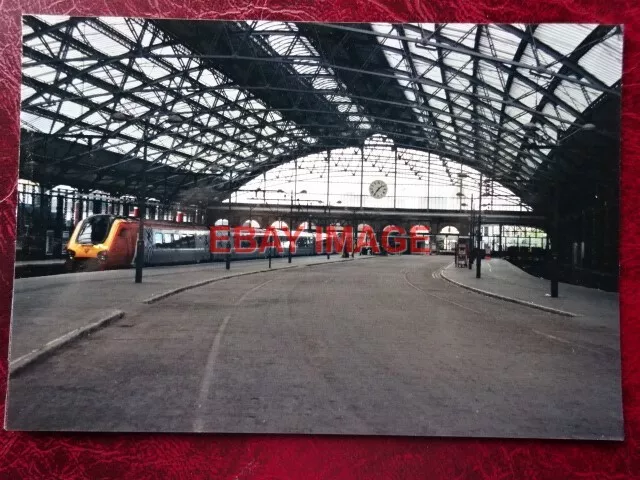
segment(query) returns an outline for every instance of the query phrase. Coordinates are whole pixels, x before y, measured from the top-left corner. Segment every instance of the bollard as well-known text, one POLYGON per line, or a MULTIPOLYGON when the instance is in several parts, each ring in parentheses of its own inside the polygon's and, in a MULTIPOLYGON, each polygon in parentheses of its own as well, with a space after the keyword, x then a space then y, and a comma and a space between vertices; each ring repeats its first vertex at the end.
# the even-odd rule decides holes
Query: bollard
POLYGON ((271 257, 272 259, 271 253, 271 249, 269 249, 268 257, 269 269, 273 268, 272 267, 271 264, 272 262, 271 257))

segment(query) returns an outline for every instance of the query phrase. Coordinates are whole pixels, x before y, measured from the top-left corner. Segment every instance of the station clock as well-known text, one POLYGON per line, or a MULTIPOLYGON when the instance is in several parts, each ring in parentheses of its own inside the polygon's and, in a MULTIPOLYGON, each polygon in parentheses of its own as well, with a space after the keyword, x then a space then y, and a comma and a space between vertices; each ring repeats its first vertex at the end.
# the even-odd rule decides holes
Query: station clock
POLYGON ((380 180, 375 180, 370 184, 369 188, 369 192, 372 197, 376 199, 380 199, 386 196, 388 191, 387 185, 384 181, 380 180))

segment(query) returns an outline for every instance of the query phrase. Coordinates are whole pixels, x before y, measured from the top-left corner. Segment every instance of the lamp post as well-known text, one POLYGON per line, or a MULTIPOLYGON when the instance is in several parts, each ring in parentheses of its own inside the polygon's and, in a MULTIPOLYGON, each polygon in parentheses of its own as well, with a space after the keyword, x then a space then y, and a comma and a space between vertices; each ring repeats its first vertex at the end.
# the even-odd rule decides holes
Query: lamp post
POLYGON ((329 231, 331 223, 330 222, 330 203, 328 200, 327 205, 327 211, 326 232, 326 249, 327 259, 330 259, 330 255, 331 255, 329 247, 329 231))
MULTIPOLYGON (((472 252, 473 246, 473 240, 475 224, 474 221, 473 196, 473 194, 471 194, 470 218, 469 241, 468 251, 469 256, 469 260, 472 260, 473 250, 472 252)), ((472 267, 472 262, 470 261, 468 263, 468 267, 471 271, 472 267)))
POLYGON ((288 263, 292 263, 292 253, 293 233, 293 214, 294 194, 295 190, 291 191, 290 207, 289 230, 289 235, 288 258, 288 263))
POLYGON ((479 189, 479 198, 478 219, 477 242, 477 249, 476 278, 481 278, 481 259, 482 257, 481 252, 482 230, 482 180, 483 176, 481 172, 480 176, 479 189))
POLYGON ((227 251, 225 257, 225 269, 230 271, 231 253, 231 247, 232 243, 231 236, 232 238, 231 221, 231 211, 232 189, 232 171, 230 168, 229 173, 229 191, 227 223, 228 223, 228 230, 227 251))
MULTIPOLYGON (((135 272, 135 283, 142 283, 145 250, 144 241, 144 221, 146 214, 146 200, 147 192, 146 175, 148 166, 147 154, 149 122, 151 115, 147 115, 140 117, 133 117, 122 112, 114 112, 111 118, 117 122, 124 122, 128 121, 132 122, 137 118, 143 121, 143 134, 142 138, 143 146, 143 161, 142 180, 140 186, 138 197, 139 208, 139 222, 138 237, 136 245, 135 272)), ((184 123, 183 118, 177 115, 169 113, 165 121, 170 124, 177 125, 184 123)))

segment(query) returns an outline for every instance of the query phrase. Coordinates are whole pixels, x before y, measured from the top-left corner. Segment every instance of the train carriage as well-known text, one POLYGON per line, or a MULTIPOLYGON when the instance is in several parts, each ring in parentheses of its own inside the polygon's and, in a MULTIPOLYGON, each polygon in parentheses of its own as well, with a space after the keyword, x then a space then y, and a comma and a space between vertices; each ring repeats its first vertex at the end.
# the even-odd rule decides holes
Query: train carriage
MULTIPOLYGON (((68 252, 67 267, 69 271, 88 270, 99 270, 130 267, 135 262, 139 229, 139 221, 135 218, 102 214, 87 217, 77 225, 66 247, 68 252)), ((228 233, 225 229, 217 229, 216 234, 216 242, 220 251, 211 253, 210 243, 211 235, 209 227, 173 222, 150 220, 145 220, 144 229, 144 265, 162 265, 196 263, 206 261, 224 261, 227 257, 226 252, 228 233)), ((279 242, 270 241, 281 247, 261 248, 268 230, 258 229, 253 232, 256 248, 248 250, 252 243, 250 239, 234 238, 234 232, 240 232, 236 228, 232 228, 230 247, 230 259, 235 260, 288 256, 289 243, 287 232, 280 230, 274 230, 279 242), (241 249, 236 249, 236 239, 241 249)), ((314 254, 317 248, 316 235, 308 232, 301 232, 296 240, 296 248, 291 254, 297 256, 314 254)))

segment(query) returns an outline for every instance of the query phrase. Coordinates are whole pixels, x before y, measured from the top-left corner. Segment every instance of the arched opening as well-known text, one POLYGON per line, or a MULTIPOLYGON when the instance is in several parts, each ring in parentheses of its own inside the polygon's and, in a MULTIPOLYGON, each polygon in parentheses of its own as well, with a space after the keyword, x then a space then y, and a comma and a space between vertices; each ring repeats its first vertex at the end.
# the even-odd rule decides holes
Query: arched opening
POLYGON ((219 219, 214 222, 214 226, 225 226, 229 225, 229 221, 226 219, 219 219))
POLYGON ((298 229, 301 229, 305 231, 311 231, 315 232, 316 226, 316 224, 314 223, 310 223, 306 221, 304 222, 303 222, 298 225, 298 229))
POLYGON ((271 227, 284 230, 285 229, 289 229, 289 227, 287 223, 281 220, 277 220, 271 223, 271 227))
POLYGON ((411 227, 410 232, 410 234, 415 235, 426 235, 430 234, 430 229, 429 227, 424 225, 419 224, 411 227))
POLYGON ((242 226, 256 228, 260 228, 260 224, 256 220, 248 219, 242 223, 242 226))
POLYGON ((451 226, 446 226, 441 229, 439 234, 436 237, 437 249, 439 253, 453 253, 460 234, 459 230, 455 227, 451 226))

